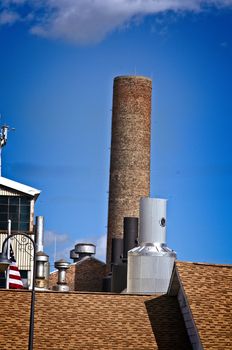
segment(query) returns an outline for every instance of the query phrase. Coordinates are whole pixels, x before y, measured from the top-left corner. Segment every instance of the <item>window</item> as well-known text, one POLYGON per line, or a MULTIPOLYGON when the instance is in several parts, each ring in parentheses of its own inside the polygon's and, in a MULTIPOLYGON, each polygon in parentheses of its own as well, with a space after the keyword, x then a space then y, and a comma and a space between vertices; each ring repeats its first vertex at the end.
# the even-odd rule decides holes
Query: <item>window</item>
POLYGON ((0 196, 0 230, 7 230, 8 226, 8 220, 11 219, 12 223, 11 227, 12 231, 29 231, 30 225, 30 200, 28 197, 10 196, 0 196))

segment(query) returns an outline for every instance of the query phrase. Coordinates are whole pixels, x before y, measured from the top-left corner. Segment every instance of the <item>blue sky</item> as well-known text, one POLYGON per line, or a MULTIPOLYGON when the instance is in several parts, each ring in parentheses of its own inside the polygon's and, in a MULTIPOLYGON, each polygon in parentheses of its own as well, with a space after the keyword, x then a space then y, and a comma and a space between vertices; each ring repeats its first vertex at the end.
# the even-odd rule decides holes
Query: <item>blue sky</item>
POLYGON ((231 242, 232 152, 231 130, 232 126, 232 105, 231 101, 232 79, 232 0, 192 0, 184 1, 120 0, 103 1, 65 0, 1 0, 0 5, 0 78, 0 110, 3 122, 17 129, 9 134, 9 141, 3 152, 3 176, 32 186, 42 190, 36 206, 36 215, 44 215, 46 223, 46 251, 54 260, 54 240, 56 236, 56 258, 69 257, 69 251, 78 241, 89 241, 97 243, 98 258, 105 259, 105 240, 107 219, 112 93, 113 78, 118 75, 144 75, 153 78, 151 195, 168 199, 168 226, 167 237, 168 245, 176 251, 180 260, 225 263, 232 263, 231 242))

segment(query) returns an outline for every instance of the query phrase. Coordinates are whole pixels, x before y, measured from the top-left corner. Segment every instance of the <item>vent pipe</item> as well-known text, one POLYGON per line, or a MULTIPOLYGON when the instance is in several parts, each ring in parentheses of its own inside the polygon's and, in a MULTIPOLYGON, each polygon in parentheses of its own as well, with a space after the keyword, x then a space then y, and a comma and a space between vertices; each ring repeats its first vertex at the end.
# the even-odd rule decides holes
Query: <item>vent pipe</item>
POLYGON ((138 218, 134 217, 125 217, 123 221, 124 232, 123 233, 123 254, 122 259, 121 259, 112 265, 112 292, 119 293, 126 289, 127 283, 127 255, 129 250, 133 248, 137 245, 138 231, 138 218))
POLYGON ((113 238, 112 241, 112 246, 111 263, 111 265, 120 263, 123 251, 123 239, 119 238, 113 238))
POLYGON ((70 259, 73 259, 74 263, 78 261, 79 259, 79 253, 78 255, 75 251, 75 249, 71 249, 73 250, 70 250, 70 259))
POLYGON ((35 233, 36 251, 37 252, 43 252, 44 248, 44 217, 42 216, 36 216, 35 233))
POLYGON ((127 259, 127 257, 128 251, 137 246, 138 240, 138 218, 136 217, 125 217, 124 219, 124 223, 123 228, 124 226, 123 245, 123 259, 127 259))
POLYGON ((79 259, 77 260, 80 260, 85 257, 88 256, 90 257, 96 253, 96 246, 94 244, 88 243, 79 243, 75 245, 75 254, 79 256, 79 259))
POLYGON ((166 213, 167 199, 141 198, 140 205, 140 230, 139 241, 140 245, 153 242, 162 243, 166 243, 166 213))
POLYGON ((145 198, 141 198, 140 203, 140 219, 139 242, 139 246, 133 249, 128 252, 128 264, 127 287, 127 293, 134 293, 151 294, 154 293, 166 293, 168 288, 176 255, 174 251, 167 247, 166 242, 166 206, 167 202, 165 199, 145 198))
POLYGON ((65 292, 69 291, 69 287, 66 281, 66 272, 69 267, 69 263, 64 260, 65 259, 60 259, 60 260, 55 262, 55 268, 59 269, 58 270, 58 280, 57 285, 53 288, 58 291, 65 292))
POLYGON ((43 252, 41 251, 40 251, 36 253, 36 268, 35 285, 37 289, 41 290, 48 289, 48 280, 47 267, 49 263, 49 256, 43 252))

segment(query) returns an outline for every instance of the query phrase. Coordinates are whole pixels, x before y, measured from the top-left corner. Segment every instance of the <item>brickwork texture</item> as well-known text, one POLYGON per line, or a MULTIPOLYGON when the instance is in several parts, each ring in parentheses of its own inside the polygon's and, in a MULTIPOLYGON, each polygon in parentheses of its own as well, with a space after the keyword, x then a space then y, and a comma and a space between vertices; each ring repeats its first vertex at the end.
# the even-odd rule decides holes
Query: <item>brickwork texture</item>
MULTIPOLYGON (((66 280, 71 292, 72 291, 81 291, 98 292, 102 291, 102 280, 106 273, 106 264, 92 257, 86 257, 80 261, 70 265, 69 269, 67 271, 66 276, 66 280)), ((51 273, 49 277, 49 288, 51 289, 57 284, 58 276, 58 272, 56 271, 51 273)))
POLYGON ((139 199, 143 196, 149 196, 150 192, 150 137, 151 115, 151 102, 152 82, 149 78, 137 76, 122 76, 114 79, 113 96, 112 130, 111 143, 110 177, 109 196, 108 219, 107 256, 107 263, 110 264, 111 254, 111 246, 112 238, 122 238, 123 232, 123 218, 133 216, 138 217, 139 213, 139 199))

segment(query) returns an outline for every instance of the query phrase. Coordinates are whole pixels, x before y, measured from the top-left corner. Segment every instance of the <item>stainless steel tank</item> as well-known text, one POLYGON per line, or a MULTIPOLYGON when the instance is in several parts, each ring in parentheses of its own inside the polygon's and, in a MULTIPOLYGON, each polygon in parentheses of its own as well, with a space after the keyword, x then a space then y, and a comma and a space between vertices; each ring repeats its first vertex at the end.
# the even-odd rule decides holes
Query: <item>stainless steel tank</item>
POLYGON ((133 249, 128 252, 128 264, 127 287, 127 292, 130 293, 147 294, 158 293, 166 293, 169 285, 174 262, 176 258, 176 253, 166 246, 166 205, 167 201, 164 199, 159 199, 143 197, 140 202, 140 217, 139 246, 133 249))

